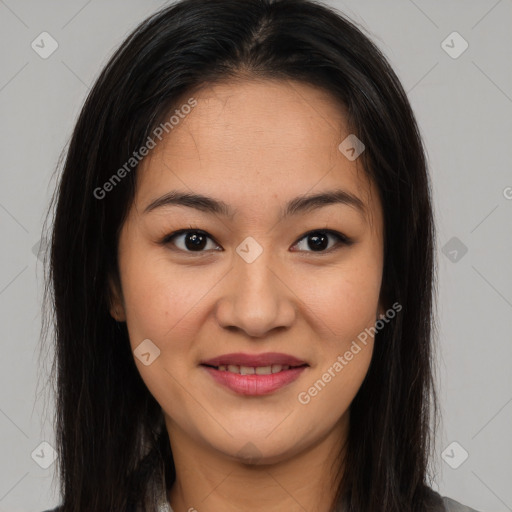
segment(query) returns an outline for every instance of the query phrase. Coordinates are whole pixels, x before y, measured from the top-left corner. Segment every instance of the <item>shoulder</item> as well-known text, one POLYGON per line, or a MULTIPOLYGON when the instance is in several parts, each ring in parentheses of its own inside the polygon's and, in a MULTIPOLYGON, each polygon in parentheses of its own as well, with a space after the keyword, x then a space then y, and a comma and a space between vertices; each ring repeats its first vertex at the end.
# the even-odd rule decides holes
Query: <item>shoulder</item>
POLYGON ((456 501, 448 497, 443 497, 442 499, 444 507, 446 512, 480 512, 475 509, 471 508, 456 501))
POLYGON ((436 491, 430 487, 426 487, 426 509, 429 512, 481 512, 467 506, 446 496, 442 496, 436 491))

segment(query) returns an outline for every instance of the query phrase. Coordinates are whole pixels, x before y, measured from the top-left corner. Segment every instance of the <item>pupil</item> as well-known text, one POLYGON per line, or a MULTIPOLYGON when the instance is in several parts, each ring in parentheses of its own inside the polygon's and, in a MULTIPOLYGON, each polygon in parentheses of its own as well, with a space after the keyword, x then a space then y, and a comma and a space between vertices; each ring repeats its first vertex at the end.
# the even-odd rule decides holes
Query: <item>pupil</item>
MULTIPOLYGON (((200 250, 204 248, 206 243, 206 237, 199 233, 191 233, 186 236, 185 240, 185 244, 189 250, 200 250)), ((315 251, 319 251, 323 250, 327 247, 328 243, 328 237, 323 234, 314 234, 308 236, 309 242, 309 248, 315 251)))
POLYGON ((319 235, 315 234, 309 236, 309 240, 314 242, 309 244, 310 248, 314 250, 322 250, 326 248, 328 244, 328 237, 323 234, 319 235))
POLYGON ((187 249, 195 250, 200 249, 198 250, 203 249, 206 243, 206 237, 200 234, 196 233, 192 233, 188 235, 187 235, 185 239, 185 243, 187 247, 187 249))

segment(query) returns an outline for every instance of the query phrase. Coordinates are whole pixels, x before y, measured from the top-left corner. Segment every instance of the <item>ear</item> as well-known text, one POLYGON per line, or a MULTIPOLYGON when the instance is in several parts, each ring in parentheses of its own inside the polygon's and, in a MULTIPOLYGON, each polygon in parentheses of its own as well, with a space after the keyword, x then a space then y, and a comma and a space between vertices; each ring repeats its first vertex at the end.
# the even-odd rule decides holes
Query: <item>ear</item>
POLYGON ((123 298, 120 284, 118 279, 111 275, 109 275, 108 280, 108 287, 109 295, 108 293, 109 307, 110 314, 117 322, 125 322, 126 318, 123 298))

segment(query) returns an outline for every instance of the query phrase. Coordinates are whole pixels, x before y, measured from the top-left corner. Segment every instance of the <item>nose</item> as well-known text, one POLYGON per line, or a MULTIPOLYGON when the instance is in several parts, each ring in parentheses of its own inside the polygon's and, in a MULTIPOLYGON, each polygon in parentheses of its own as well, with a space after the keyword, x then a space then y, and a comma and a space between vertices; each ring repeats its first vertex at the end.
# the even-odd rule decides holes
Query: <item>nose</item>
POLYGON ((246 335, 252 338, 259 338, 268 336, 270 332, 289 328, 295 322, 298 309, 295 295, 282 265, 272 259, 265 257, 270 252, 266 250, 254 261, 249 263, 237 255, 234 262, 234 266, 224 281, 223 292, 216 305, 215 311, 217 320, 220 326, 226 329, 243 331, 246 335))

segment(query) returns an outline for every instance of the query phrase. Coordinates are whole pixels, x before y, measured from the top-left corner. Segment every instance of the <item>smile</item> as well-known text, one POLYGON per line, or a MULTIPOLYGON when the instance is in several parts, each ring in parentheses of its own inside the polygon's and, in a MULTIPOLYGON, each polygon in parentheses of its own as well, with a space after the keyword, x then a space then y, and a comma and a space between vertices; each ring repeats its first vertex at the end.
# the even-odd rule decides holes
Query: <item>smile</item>
POLYGON ((291 369, 289 365, 285 365, 273 364, 275 365, 251 367, 249 366, 227 365, 219 365, 216 369, 220 371, 227 371, 233 373, 244 375, 268 375, 277 373, 291 369))
POLYGON ((259 396, 271 394, 290 384, 297 379, 309 367, 306 364, 301 366, 276 365, 257 367, 252 367, 231 365, 215 367, 213 366, 201 365, 214 381, 221 386, 239 395, 250 396, 259 396))
POLYGON ((203 360, 200 364, 213 380, 223 388, 227 388, 238 395, 253 396, 258 396, 270 394, 290 384, 298 378, 310 366, 305 361, 290 354, 268 352, 259 354, 241 353, 233 353, 220 355, 209 359, 203 360))

